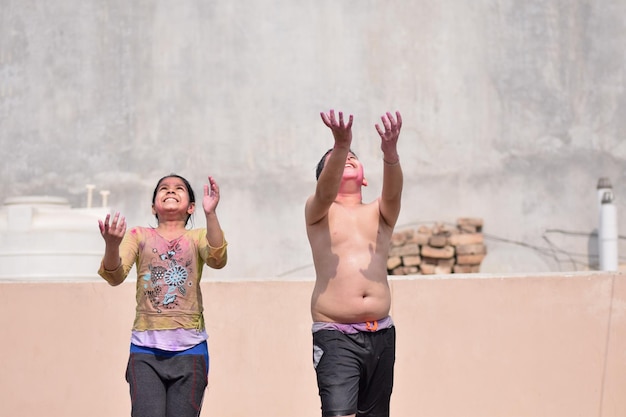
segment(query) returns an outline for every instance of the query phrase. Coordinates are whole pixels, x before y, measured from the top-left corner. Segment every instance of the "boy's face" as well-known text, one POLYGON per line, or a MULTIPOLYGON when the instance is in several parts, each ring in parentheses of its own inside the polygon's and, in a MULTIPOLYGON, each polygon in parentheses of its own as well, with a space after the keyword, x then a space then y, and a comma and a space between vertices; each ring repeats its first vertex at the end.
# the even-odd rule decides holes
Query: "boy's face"
MULTIPOLYGON (((364 177, 364 170, 363 166, 357 157, 352 152, 348 152, 346 159, 342 181, 351 180, 356 180, 363 185, 368 185, 364 177)), ((330 156, 332 152, 327 155, 326 162, 330 156)))

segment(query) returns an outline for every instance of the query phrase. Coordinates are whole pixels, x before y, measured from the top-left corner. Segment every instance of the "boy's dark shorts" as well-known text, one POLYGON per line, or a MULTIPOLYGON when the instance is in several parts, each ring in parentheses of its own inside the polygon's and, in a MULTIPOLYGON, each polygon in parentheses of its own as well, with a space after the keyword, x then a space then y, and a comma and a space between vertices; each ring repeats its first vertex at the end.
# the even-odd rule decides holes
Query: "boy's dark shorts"
POLYGON ((393 385, 396 337, 395 326, 374 332, 361 332, 354 334, 345 334, 337 330, 321 330, 313 333, 313 361, 316 372, 323 417, 342 416, 354 414, 364 417, 389 417, 389 406, 393 385))

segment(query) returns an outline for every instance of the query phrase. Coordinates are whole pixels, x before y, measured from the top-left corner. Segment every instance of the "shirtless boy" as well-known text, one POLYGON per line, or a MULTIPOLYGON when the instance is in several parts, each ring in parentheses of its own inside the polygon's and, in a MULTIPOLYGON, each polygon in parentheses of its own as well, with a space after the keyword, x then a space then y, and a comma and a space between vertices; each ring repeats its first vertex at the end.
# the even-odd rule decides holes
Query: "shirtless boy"
POLYGON ((397 143, 402 124, 401 113, 387 113, 381 117, 382 125, 374 125, 380 137, 384 168, 382 193, 374 202, 362 203, 362 187, 367 185, 362 164, 351 150, 353 115, 345 122, 343 112, 320 113, 324 123, 332 132, 335 144, 320 160, 317 170, 317 184, 315 192, 306 202, 305 215, 307 230, 316 272, 316 281, 311 300, 311 311, 313 322, 313 358, 324 417, 337 416, 381 417, 389 415, 389 406, 393 383, 393 371, 395 359, 395 328, 389 315, 391 300, 386 267, 391 236, 400 212, 403 177, 397 150, 397 143))

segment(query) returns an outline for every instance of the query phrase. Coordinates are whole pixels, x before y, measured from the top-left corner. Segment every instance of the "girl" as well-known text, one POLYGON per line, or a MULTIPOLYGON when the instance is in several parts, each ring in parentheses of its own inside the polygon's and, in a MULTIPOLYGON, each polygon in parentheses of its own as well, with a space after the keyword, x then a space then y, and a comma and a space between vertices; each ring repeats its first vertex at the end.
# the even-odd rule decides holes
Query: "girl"
POLYGON ((215 211, 219 201, 219 188, 212 176, 208 177, 209 184, 205 184, 202 205, 206 219, 206 229, 186 229, 188 222, 195 209, 195 195, 188 181, 180 176, 172 174, 159 179, 153 194, 152 211, 157 220, 157 228, 134 227, 127 234, 125 218, 118 213, 99 221, 100 232, 105 241, 105 251, 98 274, 114 287, 124 281, 134 264, 137 268, 136 313, 131 336, 130 354, 125 377, 130 386, 132 417, 199 417, 208 375, 209 359, 200 285, 203 263, 214 269, 224 268, 227 261, 227 245, 215 211))

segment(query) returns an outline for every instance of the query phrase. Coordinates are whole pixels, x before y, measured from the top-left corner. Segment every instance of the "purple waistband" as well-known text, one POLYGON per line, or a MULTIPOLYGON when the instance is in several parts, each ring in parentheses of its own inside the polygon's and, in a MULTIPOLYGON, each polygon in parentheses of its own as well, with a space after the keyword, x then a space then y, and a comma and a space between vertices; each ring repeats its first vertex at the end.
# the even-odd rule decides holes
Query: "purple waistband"
POLYGON ((131 343, 138 346, 159 349, 169 351, 182 351, 190 348, 208 339, 206 330, 187 329, 179 328, 178 329, 158 330, 132 331, 131 336, 131 343))
POLYGON ((345 323, 323 322, 314 322, 312 326, 312 332, 314 333, 321 330, 336 330, 346 334, 354 334, 360 332, 373 332, 393 327, 394 323, 390 315, 382 319, 373 321, 369 321, 361 323, 345 323))

